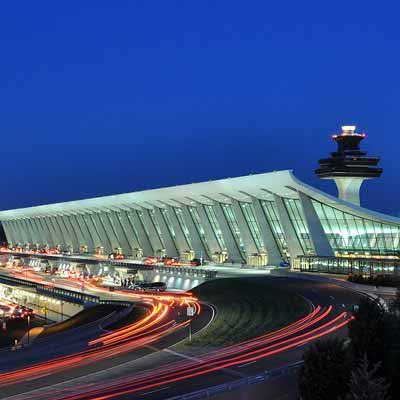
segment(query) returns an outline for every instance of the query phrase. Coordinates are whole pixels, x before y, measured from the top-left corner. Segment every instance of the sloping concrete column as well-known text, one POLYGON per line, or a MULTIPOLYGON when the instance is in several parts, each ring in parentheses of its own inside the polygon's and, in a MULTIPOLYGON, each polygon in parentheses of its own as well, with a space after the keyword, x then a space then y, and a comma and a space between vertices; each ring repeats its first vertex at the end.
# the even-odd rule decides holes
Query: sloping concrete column
POLYGON ((282 259, 282 256, 274 236, 268 221, 263 210, 261 202, 258 198, 252 197, 252 202, 256 220, 257 220, 267 253, 268 257, 268 265, 272 265, 279 266, 282 259))
POLYGON ((241 236, 243 240, 246 252, 248 256, 255 253, 259 253, 259 250, 254 240, 240 204, 238 200, 231 198, 233 208, 239 227, 241 236))
POLYGON ((227 221, 221 205, 220 203, 214 200, 213 202, 213 206, 218 223, 221 229, 223 238, 227 248, 229 259, 230 260, 236 263, 242 263, 244 260, 239 249, 235 239, 229 225, 227 221))
POLYGON ((155 206, 154 209, 154 214, 161 231, 167 253, 167 256, 172 257, 179 257, 179 253, 176 247, 175 243, 169 230, 161 210, 160 208, 155 206))
POLYGON ((187 205, 181 204, 182 213, 187 227, 188 228, 192 246, 196 256, 198 259, 202 256, 205 258, 211 258, 212 255, 208 253, 205 247, 198 231, 196 227, 195 223, 187 205))
POLYGON ((200 222, 204 230, 207 242, 211 252, 210 257, 214 254, 219 252, 223 250, 219 244, 219 243, 212 227, 211 223, 208 218, 203 204, 197 203, 196 208, 199 216, 200 222))
POLYGON ((124 254, 129 255, 133 254, 132 253, 132 241, 130 241, 128 236, 121 223, 120 216, 121 215, 117 212, 114 211, 107 214, 116 232, 117 237, 121 247, 124 254))
POLYGON ((299 191, 299 196, 301 205, 312 243, 315 250, 315 254, 321 256, 334 256, 334 253, 327 237, 324 231, 320 220, 309 197, 303 193, 299 191))
POLYGON ((84 238, 84 243, 81 244, 88 246, 88 252, 93 253, 95 252, 96 247, 93 236, 91 234, 86 222, 85 221, 84 214, 77 214, 73 216, 80 228, 84 238))
POLYGON ((191 250, 191 246, 190 245, 186 239, 185 235, 177 217, 174 207, 168 205, 167 208, 172 226, 174 230, 176 243, 178 247, 179 253, 182 254, 183 252, 191 250))
POLYGON ((274 193, 274 198, 277 208, 278 214, 281 224, 286 240, 290 254, 292 262, 296 257, 300 255, 304 255, 302 247, 298 239, 294 228, 292 224, 286 208, 283 199, 279 196, 274 193))
MULTIPOLYGON (((164 245, 161 240, 155 227, 150 215, 150 210, 143 208, 141 212, 142 212, 144 224, 146 225, 147 230, 149 233, 149 239, 155 255, 158 250, 164 249, 164 245)), ((139 216, 133 213, 135 226, 138 230, 139 235, 139 239, 141 242, 144 237, 145 230, 141 235, 140 231, 140 227, 144 228, 140 220, 139 216)))

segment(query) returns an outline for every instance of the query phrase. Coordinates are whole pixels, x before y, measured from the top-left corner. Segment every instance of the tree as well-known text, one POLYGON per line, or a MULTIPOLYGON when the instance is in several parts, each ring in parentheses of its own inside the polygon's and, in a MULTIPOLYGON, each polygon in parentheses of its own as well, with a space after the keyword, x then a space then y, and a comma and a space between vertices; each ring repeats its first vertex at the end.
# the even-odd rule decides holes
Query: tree
POLYGON ((353 359, 356 364, 366 354, 369 364, 373 365, 384 362, 384 352, 385 348, 384 344, 385 326, 385 310, 375 301, 365 297, 360 300, 358 312, 355 315, 355 319, 349 323, 349 337, 351 340, 351 347, 353 355, 353 359))
POLYGON ((385 351, 384 368, 386 377, 391 381, 391 390, 393 398, 400 398, 400 313, 387 313, 385 320, 385 335, 384 339, 385 345, 385 351))
POLYGON ((349 373, 351 362, 348 350, 345 348, 343 340, 336 338, 331 338, 326 340, 317 342, 303 354, 304 364, 300 372, 299 379, 299 391, 302 400, 337 400, 339 397, 344 398, 347 392, 347 386, 350 378, 349 373))
POLYGON ((385 378, 377 376, 380 369, 381 369, 379 364, 375 364, 371 369, 369 366, 368 359, 365 354, 361 359, 356 369, 352 371, 349 387, 349 393, 346 397, 346 400, 387 400, 390 398, 388 393, 389 391, 389 385, 385 378))
POLYGON ((390 304, 390 311, 394 313, 398 316, 400 315, 400 287, 397 287, 396 292, 395 298, 390 304))

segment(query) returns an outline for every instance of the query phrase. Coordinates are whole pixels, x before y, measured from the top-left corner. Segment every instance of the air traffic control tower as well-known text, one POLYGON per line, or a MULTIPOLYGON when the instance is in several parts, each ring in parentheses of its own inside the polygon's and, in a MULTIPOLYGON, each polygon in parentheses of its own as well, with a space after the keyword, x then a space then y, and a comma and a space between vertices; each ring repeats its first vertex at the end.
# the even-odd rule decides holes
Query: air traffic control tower
POLYGON ((336 142, 338 146, 337 151, 331 153, 331 157, 319 160, 320 168, 315 171, 318 176, 323 179, 334 179, 337 186, 339 198, 360 206, 360 187, 364 180, 380 177, 383 168, 376 167, 381 157, 373 156, 367 156, 367 152, 360 150, 359 145, 366 135, 363 133, 356 133, 356 126, 342 126, 342 133, 331 136, 336 142))

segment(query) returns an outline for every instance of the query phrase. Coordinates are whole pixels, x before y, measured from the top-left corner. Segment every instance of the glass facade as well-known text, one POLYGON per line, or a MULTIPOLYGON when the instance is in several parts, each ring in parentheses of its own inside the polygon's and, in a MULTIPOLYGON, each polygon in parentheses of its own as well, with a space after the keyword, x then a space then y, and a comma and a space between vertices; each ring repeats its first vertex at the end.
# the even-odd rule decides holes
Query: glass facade
POLYGON ((306 272, 313 272, 337 274, 360 275, 366 276, 381 275, 400 275, 400 259, 374 258, 368 258, 364 257, 360 258, 354 257, 332 257, 310 256, 298 256, 293 265, 294 269, 306 272))
POLYGON ((162 234, 161 229, 159 225, 155 216, 155 211, 153 210, 149 210, 149 212, 150 218, 154 226, 160 241, 165 249, 165 244, 164 239, 162 234))
MULTIPOLYGON (((131 213, 124 211, 128 220, 128 222, 134 233, 140 245, 140 240, 137 229, 135 225, 133 214, 132 216, 131 213)), ((121 225, 126 233, 129 232, 128 227, 124 226, 124 221, 121 217, 120 219, 121 225)), ((143 223, 142 220, 139 215, 140 210, 138 213, 138 217, 143 227, 143 223)), ((147 235, 148 236, 146 229, 145 228, 145 232, 147 235)))
MULTIPOLYGON (((150 238, 149 230, 147 225, 145 222, 143 212, 139 210, 136 211, 139 219, 148 238, 149 236, 150 238)), ((136 226, 135 228, 134 220, 133 216, 129 213, 128 212, 128 216, 135 233, 137 237, 139 237, 138 234, 136 226)))
POLYGON ((176 235, 172 224, 170 218, 169 213, 167 209, 161 209, 161 213, 164 219, 165 223, 175 245, 175 248, 179 248, 176 243, 176 235))
POLYGON ((190 212, 195 227, 198 234, 204 247, 208 253, 209 254, 210 254, 210 250, 206 237, 204 229, 201 223, 197 208, 195 207, 188 206, 189 214, 190 212))
POLYGON ((231 231, 234 237, 237 246, 242 254, 245 254, 245 248, 243 240, 240 233, 239 226, 232 205, 228 204, 221 204, 222 208, 223 211, 231 231))
POLYGON ((261 236, 260 229, 260 228, 254 214, 253 205, 250 203, 240 203, 244 215, 253 239, 256 244, 257 247, 259 252, 265 252, 265 248, 263 240, 261 236))
MULTIPOLYGON (((250 258, 266 252, 266 247, 274 251, 275 244, 283 257, 290 256, 288 246, 296 238, 302 248, 294 249, 306 257, 319 257, 315 250, 309 230, 309 223, 305 218, 301 201, 297 198, 282 198, 283 204, 281 209, 280 201, 262 200, 258 204, 244 201, 238 203, 241 214, 235 204, 221 203, 221 209, 218 204, 190 206, 186 210, 183 206, 148 209, 149 205, 138 210, 113 207, 93 208, 79 214, 75 211, 36 216, 4 221, 3 225, 8 239, 22 244, 60 246, 64 248, 71 246, 77 252, 80 246, 93 250, 102 245, 107 252, 110 248, 124 246, 124 251, 134 250, 147 236, 150 243, 145 243, 146 251, 152 252, 151 246, 161 247, 154 252, 164 251, 167 244, 170 252, 174 254, 179 241, 181 254, 192 253, 194 245, 200 239, 209 258, 222 263, 227 257, 240 264, 243 259, 252 264, 250 258), (266 228, 265 221, 271 229, 274 243, 263 243, 270 234, 261 230, 266 228), (230 256, 226 245, 227 238, 231 239, 231 233, 233 242, 230 256), (246 254, 246 248, 254 252, 259 254, 246 254), (263 220, 258 221, 259 211, 263 220), (261 209, 253 208, 261 203, 261 209), (110 215, 108 211, 119 209, 110 215), (291 231, 294 237, 286 237, 291 231), (191 233, 196 233, 196 237, 191 237, 191 233), (285 218, 281 222, 280 214, 285 218), (213 251, 209 251, 211 242, 213 251), (241 226, 238 221, 246 225, 241 226)), ((337 202, 330 198, 325 199, 314 192, 317 199, 310 197, 311 203, 319 220, 336 258, 342 258, 344 263, 334 260, 317 260, 319 264, 318 268, 326 268, 330 271, 343 271, 348 267, 363 270, 364 266, 360 260, 358 266, 344 258, 376 260, 389 259, 400 260, 400 223, 393 219, 337 202)), ((317 262, 310 258, 302 268, 313 269, 317 262)), ((391 263, 375 265, 369 262, 375 269, 384 268, 391 263)), ((323 254, 326 249, 317 246, 323 254)))
POLYGON ((314 250, 306 222, 303 213, 299 199, 289 199, 285 198, 284 201, 290 219, 299 241, 305 254, 314 254, 314 250))
POLYGON ((112 233, 113 233, 115 238, 116 238, 118 243, 119 243, 119 246, 121 246, 121 239, 118 234, 115 225, 114 227, 114 223, 108 212, 105 216, 106 219, 107 217, 107 222, 104 222, 103 220, 103 225, 106 225, 108 222, 111 227, 112 233))
POLYGON ((211 205, 204 205, 204 207, 205 211, 210 223, 216 238, 221 249, 225 249, 226 247, 224 239, 222 235, 222 231, 221 230, 215 214, 215 211, 211 205))
POLYGON ((123 247, 121 241, 125 241, 125 242, 128 246, 128 250, 129 248, 130 250, 132 241, 128 234, 124 225, 122 221, 122 217, 120 212, 116 212, 113 216, 119 221, 115 224, 118 226, 114 226, 114 219, 113 219, 110 214, 110 223, 111 223, 113 227, 115 232, 118 233, 121 237, 116 236, 119 240, 119 247, 123 247))
POLYGON ((400 256, 399 240, 400 236, 400 227, 398 226, 381 223, 350 214, 328 205, 312 200, 313 205, 320 220, 325 233, 333 249, 337 255, 355 254, 374 255, 389 255, 400 256))
POLYGON ((275 202, 271 201, 263 200, 261 202, 264 213, 273 234, 276 242, 281 252, 281 254, 288 255, 288 247, 278 215, 275 202))
POLYGON ((177 219, 182 230, 186 240, 191 250, 192 248, 189 231, 183 217, 183 212, 181 208, 175 208, 174 206, 174 209, 177 219))

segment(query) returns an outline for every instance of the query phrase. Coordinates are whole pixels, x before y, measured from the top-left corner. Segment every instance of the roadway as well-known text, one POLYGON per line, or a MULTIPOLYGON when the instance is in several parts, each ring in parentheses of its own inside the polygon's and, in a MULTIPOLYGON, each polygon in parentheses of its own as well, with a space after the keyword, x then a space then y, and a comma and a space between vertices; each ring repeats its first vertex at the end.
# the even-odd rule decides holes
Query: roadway
MULTIPOLYGON (((328 334, 345 335, 347 323, 352 305, 358 302, 359 294, 344 288, 327 283, 299 280, 286 277, 270 277, 259 278, 266 279, 270 285, 283 285, 289 290, 302 296, 308 300, 314 311, 305 319, 286 329, 227 350, 218 350, 212 354, 207 354, 197 357, 180 348, 170 346, 188 335, 188 329, 182 329, 155 342, 130 352, 115 355, 94 365, 86 365, 51 375, 51 384, 49 387, 49 376, 22 382, 17 385, 6 386, 2 388, 0 396, 4 398, 10 396, 11 400, 34 399, 87 399, 102 398, 129 399, 133 398, 164 399, 258 373, 300 360, 303 352, 311 341, 328 334)), ((197 326, 193 326, 194 331, 201 329, 207 319, 206 316, 204 321, 197 326)))
MULTIPOLYGON (((99 343, 92 343, 101 335, 108 334, 97 324, 91 324, 90 329, 86 326, 74 330, 73 335, 69 332, 58 334, 53 339, 38 340, 34 345, 17 352, 12 352, 2 349, 0 360, 0 386, 3 386, 0 393, 1 398, 31 390, 47 385, 50 374, 52 383, 60 382, 115 367, 120 364, 143 357, 157 350, 149 345, 155 345, 159 349, 168 347, 184 339, 188 334, 189 329, 188 322, 192 321, 190 329, 195 333, 207 324, 213 316, 213 309, 207 306, 202 306, 200 315, 193 319, 186 317, 186 309, 188 305, 196 306, 189 296, 183 294, 169 293, 160 293, 153 295, 146 293, 128 293, 120 291, 110 292, 106 289, 90 285, 85 286, 84 291, 116 299, 128 300, 135 303, 149 308, 151 317, 147 324, 147 330, 137 327, 130 330, 126 329, 117 338, 109 337, 109 343, 104 343, 104 335, 99 343), (14 374, 7 373, 10 369, 11 364, 13 370, 40 365, 35 371, 23 372, 20 377, 18 372, 14 374), (66 364, 65 358, 68 358, 66 367, 60 368, 60 364, 51 360, 62 358, 62 364, 66 364), (87 358, 86 362, 82 362, 81 358, 87 358), (53 364, 46 367, 46 362, 53 364), (78 357, 73 358, 78 353, 78 357)), ((61 279, 60 286, 81 290, 81 282, 77 281, 61 279)), ((43 276, 31 272, 29 278, 41 283, 45 280, 43 276)), ((9 270, 1 270, 7 274, 15 275, 9 270)), ((54 282, 50 281, 58 287, 58 281, 54 282)))

